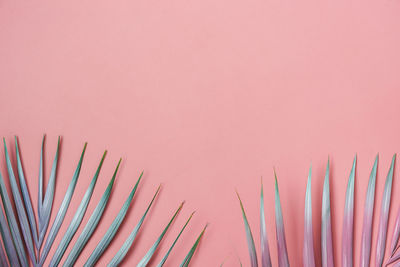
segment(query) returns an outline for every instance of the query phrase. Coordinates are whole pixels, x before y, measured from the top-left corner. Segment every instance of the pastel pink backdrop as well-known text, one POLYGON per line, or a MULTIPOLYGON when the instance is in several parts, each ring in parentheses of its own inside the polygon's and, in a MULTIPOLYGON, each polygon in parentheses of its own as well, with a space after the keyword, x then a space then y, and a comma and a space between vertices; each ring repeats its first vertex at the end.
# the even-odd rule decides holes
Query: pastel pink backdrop
MULTIPOLYGON (((399 151, 400 139, 399 106, 400 90, 400 2, 395 0, 369 1, 315 1, 242 0, 100 1, 5 1, 0 2, 0 131, 11 147, 13 134, 19 136, 29 186, 34 204, 36 199, 40 142, 43 133, 47 133, 46 148, 46 176, 54 154, 57 135, 63 136, 54 207, 59 206, 85 141, 89 143, 81 175, 71 208, 77 207, 104 149, 110 150, 87 212, 92 212, 105 187, 120 156, 124 160, 104 218, 78 261, 80 266, 97 243, 124 201, 142 169, 146 172, 133 205, 118 235, 101 259, 100 264, 108 262, 136 223, 159 183, 163 184, 162 192, 144 225, 140 236, 124 263, 134 265, 147 251, 182 200, 187 200, 184 208, 166 237, 153 264, 161 259, 187 217, 195 209, 197 213, 166 263, 175 267, 184 257, 205 223, 211 223, 193 261, 193 266, 218 266, 225 260, 225 266, 238 266, 238 257, 249 266, 244 228, 235 189, 241 194, 259 248, 259 202, 260 176, 264 178, 267 225, 273 264, 277 263, 276 254, 272 166, 277 167, 290 259, 294 266, 300 265, 302 257, 304 195, 308 169, 313 164, 313 209, 317 263, 320 263, 319 229, 323 177, 328 154, 332 161, 331 182, 332 213, 336 264, 340 261, 342 217, 346 184, 354 155, 358 155, 356 183, 355 261, 358 265, 363 204, 370 170, 376 153, 380 153, 376 200, 378 215, 384 182, 392 154, 399 151)), ((389 235, 400 203, 399 171, 396 167, 389 235)), ((62 229, 62 234, 73 215, 70 209, 62 229)), ((1 150, 1 171, 5 175, 3 150, 1 150)), ((377 221, 375 217, 374 242, 376 238, 377 221)))

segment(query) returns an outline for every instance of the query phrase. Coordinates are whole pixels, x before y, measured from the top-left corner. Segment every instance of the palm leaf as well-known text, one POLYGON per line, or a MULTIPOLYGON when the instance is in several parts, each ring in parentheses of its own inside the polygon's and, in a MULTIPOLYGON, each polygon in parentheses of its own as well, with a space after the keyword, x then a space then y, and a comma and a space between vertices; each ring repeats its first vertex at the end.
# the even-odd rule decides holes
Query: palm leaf
POLYGON ((108 202, 111 192, 121 161, 120 159, 115 170, 113 175, 102 197, 93 212, 85 226, 82 232, 78 238, 66 260, 62 266, 73 266, 75 262, 80 254, 82 250, 92 235, 93 232, 96 228, 103 214, 105 208, 108 202))
POLYGON ((25 253, 25 250, 21 235, 19 229, 17 221, 13 211, 12 205, 6 189, 6 187, 2 176, 0 173, 0 192, 2 200, 8 223, 12 237, 16 250, 19 260, 22 266, 29 266, 28 260, 25 253))
POLYGON ((46 189, 46 191, 39 215, 39 246, 41 246, 45 235, 47 231, 53 204, 55 187, 55 181, 56 177, 60 145, 60 136, 58 139, 57 148, 52 167, 48 183, 46 189))
POLYGON ((247 218, 242 202, 238 193, 237 192, 237 197, 238 197, 242 213, 242 215, 245 227, 247 241, 250 258, 251 264, 252 267, 257 267, 258 265, 257 260, 257 256, 254 241, 250 226, 249 225, 247 218))
POLYGON ((330 168, 329 157, 327 165, 323 190, 322 207, 321 231, 321 239, 322 261, 322 267, 334 267, 333 252, 333 245, 332 236, 331 221, 330 198, 329 172, 330 168))
POLYGON ((117 266, 118 266, 125 256, 131 247, 143 223, 145 218, 161 188, 161 185, 160 185, 154 195, 144 214, 140 220, 126 240, 120 249, 112 259, 108 265, 108 267, 117 266))
MULTIPOLYGON (((4 248, 5 246, 6 253, 10 263, 13 266, 20 266, 16 249, 15 248, 12 239, 11 233, 7 225, 7 221, 5 217, 2 209, 0 209, 0 232, 2 237, 4 248)), ((8 265, 3 265, 6 266, 8 265)))
POLYGON ((394 153, 392 160, 390 168, 386 179, 384 192, 382 198, 382 202, 380 219, 378 231, 377 245, 376 262, 376 266, 382 266, 385 252, 387 235, 387 230, 389 215, 392 187, 393 175, 394 167, 396 156, 394 153))
POLYGON ((264 196, 262 180, 261 181, 261 186, 260 207, 260 232, 261 248, 261 252, 262 260, 261 258, 262 267, 272 267, 271 260, 269 246, 266 229, 265 217, 264 204, 264 196))
POLYGON ((315 265, 314 249, 313 240, 312 216, 312 212, 311 191, 311 166, 310 168, 308 178, 306 193, 305 200, 305 205, 304 228, 304 236, 303 259, 303 265, 309 267, 314 267, 315 265))
POLYGON ((206 224, 199 236, 192 247, 189 252, 184 259, 180 266, 181 267, 187 267, 189 264, 200 242, 208 225, 209 224, 206 224))
MULTIPOLYGON (((55 193, 56 178, 60 147, 60 138, 58 138, 57 148, 46 190, 43 197, 43 171, 44 137, 43 137, 40 156, 38 193, 38 223, 36 219, 22 165, 18 141, 15 136, 16 161, 18 173, 19 186, 18 186, 5 141, 3 138, 6 164, 10 182, 14 203, 18 215, 17 219, 14 213, 12 201, 9 197, 4 180, 0 172, 0 193, 5 213, 0 209, 0 230, 2 241, 0 245, 0 266, 30 266, 29 260, 36 266, 43 266, 63 222, 77 184, 87 144, 85 144, 75 171, 44 243, 43 251, 39 252, 49 225, 55 193)), ((104 215, 105 208, 109 200, 121 160, 120 160, 107 187, 85 226, 73 246, 65 261, 63 266, 73 266, 104 215)), ((65 252, 82 221, 94 190, 106 153, 105 151, 93 178, 75 213, 53 255, 49 266, 58 266, 65 252)), ((107 247, 117 232, 124 218, 131 203, 144 172, 142 172, 127 199, 111 225, 85 264, 85 266, 93 266, 107 247)), ((144 214, 124 244, 125 251, 119 259, 121 260, 131 246, 150 208, 159 192, 159 187, 144 214)), ((173 221, 182 207, 181 205, 152 247, 142 260, 142 265, 147 265, 147 262, 151 259, 173 221)), ((188 219, 161 262, 161 266, 166 260, 184 230, 192 217, 193 213, 188 219)))
POLYGON ((5 154, 7 169, 9 176, 9 180, 10 182, 15 205, 19 220, 22 232, 28 252, 30 258, 33 263, 36 264, 36 259, 33 242, 30 230, 30 226, 25 210, 24 206, 19 190, 14 173, 9 156, 6 144, 5 139, 3 138, 5 154))
POLYGON ((158 238, 153 245, 148 251, 145 255, 137 265, 137 267, 143 267, 147 266, 147 265, 153 256, 155 252, 166 233, 172 223, 182 208, 184 204, 184 202, 182 202, 179 207, 174 214, 167 225, 164 229, 160 236, 158 238))
POLYGON ((94 266, 111 241, 115 235, 125 216, 131 203, 143 174, 142 172, 130 194, 117 215, 109 228, 90 256, 86 262, 84 266, 86 267, 90 266, 94 266))
POLYGON ((106 150, 101 159, 100 163, 92 180, 87 190, 84 195, 80 204, 76 211, 74 216, 71 221, 63 237, 54 254, 50 263, 50 266, 57 266, 65 252, 70 242, 77 230, 83 218, 92 195, 95 186, 102 166, 106 155, 106 150))
POLYGON ((28 188, 26 183, 25 176, 23 171, 21 159, 19 149, 18 140, 16 136, 15 137, 15 147, 16 151, 17 165, 19 181, 20 186, 24 203, 28 217, 29 222, 31 231, 32 233, 36 248, 39 249, 39 244, 38 235, 35 217, 31 200, 28 188))
POLYGON ((274 169, 275 183, 275 208, 276 230, 276 234, 278 250, 278 265, 281 267, 285 267, 290 266, 288 258, 288 254, 287 249, 285 234, 283 219, 282 211, 279 192, 278 183, 276 173, 274 169))
POLYGON ((378 155, 377 155, 371 172, 366 196, 364 212, 364 217, 362 233, 361 246, 361 253, 360 266, 364 267, 369 266, 370 262, 372 231, 372 226, 374 210, 374 206, 376 177, 378 160, 378 155))
POLYGON ((70 183, 64 196, 64 198, 59 208, 55 219, 47 237, 40 259, 40 266, 42 266, 58 233, 64 219, 67 211, 75 189, 77 181, 79 177, 84 156, 87 147, 87 143, 85 143, 84 147, 75 171, 72 178, 70 183))
MULTIPOLYGON (((178 235, 169 249, 165 255, 157 266, 158 267, 162 267, 167 259, 171 252, 178 240, 181 235, 190 221, 193 216, 195 212, 192 212, 192 213, 189 217, 184 225, 178 235)), ((222 263, 221 266, 223 265, 222 263)))
POLYGON ((354 195, 355 171, 357 158, 355 155, 352 167, 348 181, 344 211, 343 223, 342 238, 342 267, 349 267, 353 266, 353 233, 354 227, 353 223, 354 219, 354 195))

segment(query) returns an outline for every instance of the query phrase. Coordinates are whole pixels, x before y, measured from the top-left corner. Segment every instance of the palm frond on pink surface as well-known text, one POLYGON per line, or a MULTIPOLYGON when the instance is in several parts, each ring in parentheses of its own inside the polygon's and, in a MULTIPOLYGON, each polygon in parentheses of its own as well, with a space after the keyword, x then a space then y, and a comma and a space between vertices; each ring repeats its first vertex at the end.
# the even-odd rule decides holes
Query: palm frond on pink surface
MULTIPOLYGON (((61 227, 65 223, 64 220, 77 184, 87 146, 86 142, 69 185, 64 195, 60 206, 55 209, 53 207, 58 164, 60 153, 61 138, 58 138, 57 149, 52 166, 46 190, 43 192, 43 180, 44 136, 41 147, 39 171, 38 199, 37 214, 35 215, 31 200, 22 165, 18 140, 15 136, 15 152, 17 169, 15 173, 5 139, 4 140, 5 159, 12 195, 11 199, 3 177, 0 173, 0 193, 3 206, 0 210, 0 231, 1 235, 0 252, 0 266, 44 266, 48 255, 50 260, 48 266, 59 266, 65 255, 67 249, 70 245, 72 248, 63 262, 64 267, 74 266, 102 218, 106 215, 104 211, 112 195, 115 180, 121 161, 119 161, 105 191, 94 209, 89 215, 85 215, 93 194, 99 174, 106 156, 106 151, 102 156, 97 169, 77 209, 73 211, 74 215, 61 239, 60 243, 56 245, 54 254, 49 255, 61 227), (72 238, 80 227, 84 216, 90 217, 76 241, 72 242, 72 238), (50 218, 53 210, 57 210, 54 221, 50 222, 50 218), (18 176, 19 186, 17 182, 18 176)), ((143 171, 116 217, 86 262, 84 266, 94 266, 100 258, 118 231, 126 216, 143 175, 143 171)), ((118 266, 129 251, 137 234, 144 222, 145 218, 160 190, 159 186, 144 214, 121 249, 117 253, 108 266, 118 266)), ((140 264, 144 267, 152 259, 162 240, 183 206, 183 202, 147 254, 143 258, 140 264)), ((184 259, 183 266, 188 266, 205 231, 205 227, 195 244, 184 259)), ((171 252, 173 247, 193 216, 193 212, 159 265, 162 266, 171 252)))
MULTIPOLYGON (((390 256, 385 262, 384 258, 386 249, 387 236, 393 179, 396 156, 396 153, 392 158, 389 170, 386 178, 385 185, 381 201, 381 206, 376 244, 375 266, 379 267, 395 263, 395 266, 400 266, 400 252, 399 248, 400 230, 400 210, 396 220, 395 225, 391 239, 390 256)), ((354 244, 354 220, 355 182, 357 157, 354 158, 348 181, 345 199, 342 234, 341 266, 348 267, 353 266, 354 262, 353 248, 354 244)), ((360 262, 360 266, 370 266, 372 250, 373 220, 374 214, 375 192, 378 163, 378 156, 376 156, 370 175, 365 202, 364 209, 363 227, 361 233, 360 262)), ((335 266, 334 262, 333 251, 334 246, 332 236, 330 192, 329 177, 330 164, 328 159, 323 187, 322 201, 321 232, 321 258, 323 267, 331 267, 335 266)), ((303 259, 303 266, 316 266, 313 234, 315 229, 312 218, 311 183, 311 168, 310 168, 307 181, 305 197, 304 228, 303 259)), ((283 267, 289 266, 288 253, 283 222, 282 209, 280 202, 279 192, 276 174, 274 172, 275 178, 275 216, 277 247, 277 258, 278 266, 283 267)), ((258 266, 256 251, 249 222, 245 214, 242 202, 240 201, 248 242, 251 261, 251 266, 258 266)), ((261 191, 260 233, 262 242, 268 250, 261 248, 262 254, 264 251, 266 256, 270 257, 270 253, 266 236, 265 223, 263 188, 261 191)), ((262 266, 271 266, 271 260, 262 261, 262 266)), ((297 263, 293 263, 297 267, 297 263)))

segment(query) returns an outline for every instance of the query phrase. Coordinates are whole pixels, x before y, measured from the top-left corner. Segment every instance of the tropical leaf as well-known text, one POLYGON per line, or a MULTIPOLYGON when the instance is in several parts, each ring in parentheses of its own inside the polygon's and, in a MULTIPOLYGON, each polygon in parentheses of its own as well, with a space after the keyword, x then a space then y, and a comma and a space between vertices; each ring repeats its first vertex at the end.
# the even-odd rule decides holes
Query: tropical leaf
POLYGON ((122 222, 123 221, 134 196, 140 181, 144 173, 142 172, 131 192, 122 207, 109 228, 90 256, 86 262, 84 266, 86 267, 90 266, 94 266, 111 241, 114 237, 122 222))
POLYGON ((396 156, 394 153, 392 160, 390 168, 386 179, 384 192, 382 198, 381 211, 378 232, 377 244, 376 261, 376 266, 382 266, 385 252, 387 236, 387 230, 389 215, 392 187, 393 175, 394 167, 396 156))
MULTIPOLYGON (((184 225, 178 235, 169 249, 165 255, 157 266, 158 267, 162 267, 164 264, 178 240, 181 235, 190 221, 193 216, 195 212, 192 212, 192 213, 189 217, 184 225)), ((222 262, 221 267, 223 264, 222 262)))
POLYGON ((330 196, 329 174, 330 170, 330 162, 328 158, 323 189, 322 206, 321 230, 321 240, 322 262, 322 267, 334 267, 333 244, 332 238, 331 219, 330 196))
POLYGON ((109 267, 114 266, 118 266, 125 256, 131 247, 143 223, 145 218, 151 207, 154 201, 160 190, 161 186, 162 185, 160 185, 154 195, 144 214, 140 220, 126 240, 120 249, 112 259, 108 265, 109 267))
MULTIPOLYGON (((0 208, 0 231, 1 235, 0 250, 0 266, 18 266, 29 267, 31 262, 34 266, 43 266, 63 222, 74 193, 80 173, 87 144, 85 144, 75 171, 52 224, 48 233, 47 232, 53 208, 53 202, 55 195, 56 177, 60 151, 60 136, 58 139, 57 148, 47 186, 44 192, 43 187, 44 141, 46 136, 43 136, 41 147, 39 170, 37 222, 22 164, 20 150, 17 137, 15 137, 15 152, 19 185, 15 175, 5 140, 3 139, 6 163, 13 199, 9 197, 3 177, 0 172, 0 192, 3 208, 0 208), (18 216, 17 218, 14 213, 13 203, 18 216), (40 249, 45 238, 44 246, 41 252, 40 249)), ((94 232, 100 221, 105 215, 105 209, 110 197, 121 161, 120 160, 107 187, 80 234, 63 264, 65 266, 74 266, 76 261, 94 232)), ((79 227, 87 210, 90 201, 102 166, 105 158, 105 151, 95 173, 78 208, 74 211, 74 215, 52 256, 49 266, 59 266, 66 250, 79 227)), ((127 199, 111 225, 85 264, 85 266, 93 266, 111 242, 123 221, 143 175, 143 171, 127 199)), ((125 249, 122 254, 117 254, 115 259, 119 260, 116 265, 121 261, 131 246, 148 212, 160 190, 159 186, 141 219, 131 233, 121 249, 125 249)), ((182 207, 182 204, 142 261, 143 267, 151 259, 168 229, 182 207)), ((163 265, 184 230, 192 218, 192 214, 183 227, 160 264, 163 265)))
MULTIPOLYGON (((58 138, 57 148, 52 167, 48 183, 46 188, 46 192, 42 203, 41 208, 39 215, 39 248, 42 243, 48 227, 49 222, 53 204, 55 187, 55 182, 57 171, 58 160, 59 156, 60 143, 61 137, 58 138)), ((42 173, 42 180, 43 178, 43 171, 42 173)))
POLYGON ((314 267, 315 265, 314 249, 313 240, 312 214, 311 188, 311 166, 310 168, 308 178, 306 193, 305 200, 305 205, 304 228, 304 235, 303 258, 303 265, 309 267, 314 267))
POLYGON ((96 228, 103 214, 105 208, 108 202, 114 183, 121 161, 121 158, 115 170, 113 175, 103 195, 93 212, 81 233, 74 245, 71 251, 63 265, 64 266, 73 266, 78 257, 94 231, 96 228))
POLYGON ((65 252, 70 242, 77 230, 82 220, 85 213, 93 192, 95 186, 102 166, 107 152, 104 152, 99 165, 93 178, 88 188, 83 197, 81 202, 76 211, 74 216, 71 221, 64 235, 53 256, 50 263, 50 266, 57 266, 61 260, 61 259, 65 252))
POLYGON ((349 267, 353 266, 353 233, 354 227, 353 223, 354 219, 354 195, 355 173, 357 157, 355 155, 352 167, 348 181, 344 211, 343 223, 342 238, 342 267, 349 267))
POLYGON ((200 242, 204 234, 206 229, 208 226, 208 224, 207 223, 200 234, 192 247, 189 252, 184 259, 180 266, 181 267, 187 267, 189 264, 200 242))
POLYGON ((182 208, 184 204, 184 202, 182 202, 179 207, 174 214, 167 225, 164 229, 160 236, 158 238, 153 245, 148 251, 145 255, 137 265, 137 267, 143 267, 147 266, 147 265, 153 256, 159 245, 166 233, 172 223, 182 208))
POLYGON ((17 163, 17 167, 20 187, 21 189, 22 195, 26 209, 31 230, 35 244, 36 248, 39 249, 39 242, 36 221, 30 196, 29 191, 27 186, 23 169, 19 149, 18 140, 16 136, 15 137, 15 144, 17 163))
POLYGON ((36 264, 36 259, 33 242, 30 230, 30 226, 25 210, 24 206, 19 190, 11 163, 8 152, 5 140, 3 137, 5 157, 7 168, 8 173, 15 205, 19 220, 23 237, 24 237, 25 242, 28 252, 30 258, 34 265, 36 264))
POLYGON ((277 176, 275 171, 274 169, 275 183, 275 206, 276 228, 277 245, 278 249, 278 265, 281 267, 285 267, 290 266, 289 263, 285 233, 283 219, 282 211, 279 192, 277 176))
POLYGON ((361 253, 360 266, 364 267, 369 266, 370 262, 371 248, 372 230, 372 226, 374 210, 375 188, 376 183, 376 179, 378 160, 378 156, 377 154, 370 176, 365 203, 364 214, 364 218, 362 231, 361 246, 361 253))
POLYGON ((257 259, 257 255, 256 251, 253 237, 250 226, 249 225, 247 217, 244 209, 243 204, 237 191, 237 197, 238 197, 242 213, 242 215, 245 227, 246 236, 248 247, 250 258, 251 266, 253 267, 257 267, 258 265, 257 259))
POLYGON ((261 186, 260 207, 260 232, 261 248, 261 252, 262 260, 261 258, 262 267, 272 267, 271 260, 269 246, 267 234, 266 229, 265 217, 264 204, 264 196, 262 180, 261 181, 261 186))
MULTIPOLYGON (((2 209, 0 209, 0 229, 1 235, 6 252, 8 258, 11 265, 14 266, 20 266, 16 249, 15 249, 12 238, 11 233, 7 225, 7 221, 5 217, 2 209)), ((3 266, 7 266, 7 263, 6 265, 3 266)))
POLYGON ((18 257, 20 262, 22 266, 29 266, 28 260, 25 253, 25 250, 21 235, 19 229, 17 221, 13 211, 12 205, 6 189, 6 187, 2 176, 0 173, 0 192, 3 204, 4 209, 6 214, 7 220, 18 257))
POLYGON ((39 265, 42 266, 47 257, 51 247, 56 237, 64 219, 74 192, 80 173, 83 160, 85 152, 87 147, 87 143, 85 143, 84 147, 82 152, 78 163, 70 183, 64 196, 64 198, 59 208, 55 219, 47 237, 41 256, 39 265))

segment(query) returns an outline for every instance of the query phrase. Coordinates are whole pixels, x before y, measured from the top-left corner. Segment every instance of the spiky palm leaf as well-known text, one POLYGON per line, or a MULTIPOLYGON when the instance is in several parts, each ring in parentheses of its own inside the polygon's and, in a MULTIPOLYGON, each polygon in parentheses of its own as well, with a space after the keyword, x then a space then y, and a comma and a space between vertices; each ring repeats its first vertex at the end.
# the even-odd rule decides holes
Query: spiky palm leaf
MULTIPOLYGON (((346 197, 344 210, 342 240, 342 266, 347 267, 353 266, 353 245, 354 197, 356 158, 355 156, 352 166, 346 192, 346 197)), ((360 260, 360 266, 370 266, 373 216, 374 216, 375 191, 378 161, 378 155, 374 162, 370 176, 364 210, 364 222, 362 232, 360 260)), ((391 164, 386 179, 385 186, 382 198, 376 247, 375 266, 379 267, 383 266, 386 246, 387 234, 393 177, 396 154, 392 158, 391 164)), ((322 208, 321 233, 321 255, 323 267, 334 267, 333 252, 333 247, 331 223, 329 179, 329 158, 328 161, 323 189, 322 208)), ((303 263, 304 266, 315 266, 313 239, 313 234, 311 198, 311 167, 310 170, 306 189, 305 200, 304 234, 303 263)), ((276 175, 275 173, 275 198, 276 222, 278 249, 278 266, 289 266, 286 245, 280 201, 276 175)), ((400 252, 399 248, 400 224, 400 210, 396 220, 391 246, 391 257, 387 260, 386 265, 394 263, 398 263, 394 266, 400 266, 400 252)), ((251 261, 251 266, 258 266, 256 251, 249 223, 244 210, 242 202, 239 197, 244 221, 251 261)), ((268 245, 266 238, 265 223, 263 207, 263 189, 261 189, 261 222, 260 226, 261 240, 268 245)), ((262 249, 263 258, 269 257, 269 250, 262 249)), ((270 262, 262 260, 262 267, 270 266, 270 262)))
MULTIPOLYGON (((54 221, 50 224, 50 218, 52 214, 61 138, 58 139, 57 149, 54 159, 48 183, 44 193, 43 188, 43 180, 44 136, 41 147, 39 173, 37 222, 34 212, 22 165, 18 140, 15 136, 15 145, 17 169, 17 175, 14 171, 4 138, 5 157, 8 175, 12 193, 12 199, 10 198, 2 175, 0 173, 0 193, 4 210, 0 208, 0 230, 2 241, 0 245, 0 266, 43 266, 47 258, 62 225, 77 184, 87 145, 85 144, 76 168, 61 204, 57 211, 54 221), (17 215, 15 215, 12 202, 14 202, 17 215), (50 225, 50 232, 46 231, 50 225), (18 186, 16 176, 19 182, 18 186)), ((114 183, 121 161, 119 161, 106 189, 74 245, 70 242, 80 226, 95 188, 98 177, 106 155, 105 151, 93 178, 84 196, 59 244, 57 244, 55 253, 51 257, 50 266, 58 266, 63 258, 68 246, 73 246, 62 266, 73 266, 98 225, 102 217, 106 216, 104 210, 111 196, 114 183)), ((144 172, 142 172, 127 199, 111 225, 86 262, 85 266, 94 266, 116 234, 126 215, 144 172)), ((131 246, 148 212, 160 190, 159 186, 145 213, 124 244, 109 264, 109 266, 116 266, 121 262, 131 246)), ((150 261, 171 224, 173 220, 181 209, 181 205, 156 242, 142 260, 144 267, 150 261)), ((175 244, 192 217, 192 214, 163 259, 159 266, 163 265, 175 244)), ((197 240, 194 247, 187 255, 184 260, 186 267, 190 261, 198 242, 197 240)))

